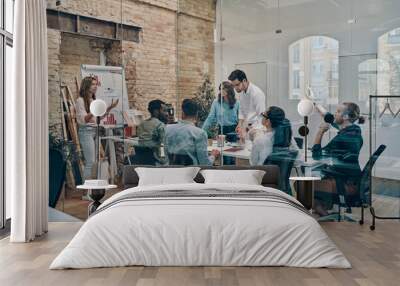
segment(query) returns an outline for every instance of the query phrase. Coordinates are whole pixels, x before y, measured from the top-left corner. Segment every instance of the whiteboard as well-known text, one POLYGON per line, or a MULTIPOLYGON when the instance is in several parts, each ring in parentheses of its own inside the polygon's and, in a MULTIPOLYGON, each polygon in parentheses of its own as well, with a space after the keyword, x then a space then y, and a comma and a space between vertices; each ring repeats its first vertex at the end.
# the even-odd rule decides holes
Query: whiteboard
POLYGON ((235 64, 235 69, 238 69, 244 71, 249 81, 253 83, 257 86, 263 91, 266 96, 267 94, 267 62, 256 62, 254 63, 243 63, 235 64))
POLYGON ((82 65, 81 66, 81 74, 82 78, 88 76, 92 76, 98 79, 98 85, 96 94, 96 98, 104 100, 106 102, 107 106, 111 104, 111 101, 119 99, 119 104, 109 113, 113 113, 118 125, 119 124, 124 124, 124 120, 123 113, 129 109, 129 105, 125 75, 124 69, 122 67, 114 66, 83 65, 82 65))

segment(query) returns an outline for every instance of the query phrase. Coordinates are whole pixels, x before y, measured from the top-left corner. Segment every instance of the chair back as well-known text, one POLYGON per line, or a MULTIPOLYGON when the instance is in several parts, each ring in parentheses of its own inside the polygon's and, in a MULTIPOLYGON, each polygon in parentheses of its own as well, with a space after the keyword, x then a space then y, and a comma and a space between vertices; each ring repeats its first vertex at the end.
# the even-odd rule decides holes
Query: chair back
POLYGON ((281 190, 290 195, 292 195, 292 191, 290 185, 289 178, 293 167, 295 162, 298 155, 298 150, 291 150, 288 148, 284 148, 281 150, 275 151, 265 160, 264 165, 277 165, 280 170, 280 176, 279 180, 280 190, 281 190))
POLYGON ((168 155, 169 159, 169 163, 170 165, 189 166, 193 165, 193 161, 191 157, 189 155, 183 154, 175 154, 169 153, 168 155))
POLYGON ((157 160, 154 155, 154 151, 152 148, 140 146, 136 146, 134 147, 135 151, 135 155, 130 158, 130 163, 133 165, 156 165, 157 160))
POLYGON ((303 145, 304 139, 300 137, 293 137, 295 141, 297 146, 299 149, 303 149, 303 145))
POLYGON ((49 206, 55 208, 61 193, 65 179, 66 173, 66 167, 67 163, 64 159, 62 152, 56 149, 50 148, 49 151, 49 206))
POLYGON ((371 173, 374 166, 379 157, 383 152, 386 148, 386 145, 381 144, 377 149, 372 155, 369 159, 361 173, 361 176, 359 184, 359 188, 360 198, 363 204, 366 204, 371 205, 371 198, 372 200, 371 193, 370 183, 371 179, 371 173))

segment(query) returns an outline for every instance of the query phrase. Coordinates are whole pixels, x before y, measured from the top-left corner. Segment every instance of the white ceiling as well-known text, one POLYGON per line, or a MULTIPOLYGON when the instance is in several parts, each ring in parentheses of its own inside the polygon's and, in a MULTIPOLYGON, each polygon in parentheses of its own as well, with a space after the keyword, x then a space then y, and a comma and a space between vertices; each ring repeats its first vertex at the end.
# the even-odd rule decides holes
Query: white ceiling
POLYGON ((320 32, 322 33, 330 31, 329 27, 347 31, 361 29, 367 29, 373 32, 384 32, 392 28, 400 25, 400 0, 279 0, 222 0, 222 8, 223 34, 225 38, 229 38, 236 37, 244 33, 257 34, 271 33, 277 29, 281 29, 285 32, 292 32, 305 29, 320 27, 320 32), (354 25, 348 24, 348 21, 354 19, 357 21, 354 25))

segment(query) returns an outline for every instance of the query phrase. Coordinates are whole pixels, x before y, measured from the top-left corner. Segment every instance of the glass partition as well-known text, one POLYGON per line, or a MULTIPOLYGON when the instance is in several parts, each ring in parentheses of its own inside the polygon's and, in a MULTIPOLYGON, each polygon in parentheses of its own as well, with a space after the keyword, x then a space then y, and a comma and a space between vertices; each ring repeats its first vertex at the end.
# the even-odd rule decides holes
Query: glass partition
MULTIPOLYGON (((218 39, 216 53, 216 83, 228 79, 231 72, 237 68, 243 70, 248 76, 248 81, 262 90, 266 95, 266 107, 267 115, 258 133, 252 125, 246 129, 254 129, 245 135, 245 140, 252 143, 244 144, 249 160, 240 160, 241 164, 255 164, 251 160, 252 156, 263 152, 263 157, 257 164, 268 163, 268 159, 275 151, 277 144, 268 150, 264 147, 276 141, 283 142, 273 135, 268 136, 268 129, 282 134, 279 128, 271 128, 268 115, 276 120, 270 106, 276 106, 283 110, 290 123, 293 142, 289 145, 299 151, 292 170, 292 175, 303 174, 311 174, 307 167, 316 160, 316 142, 324 146, 338 135, 338 131, 333 125, 321 136, 321 124, 329 118, 320 115, 330 111, 332 121, 341 119, 335 119, 335 111, 346 120, 352 119, 359 133, 356 153, 358 160, 354 163, 355 173, 360 172, 369 158, 369 149, 370 145, 368 124, 369 96, 376 94, 396 94, 397 74, 397 32, 399 20, 394 11, 400 7, 392 1, 316 1, 312 0, 300 1, 217 1, 217 17, 221 22, 218 39), (303 129, 304 119, 298 112, 298 102, 306 98, 311 99, 321 112, 314 111, 308 118, 308 147, 314 151, 308 150, 308 163, 304 164, 305 158, 303 129), (363 117, 367 124, 359 124, 355 117, 363 117), (342 104, 350 102, 356 104, 351 106, 342 104)), ((396 112, 398 108, 392 100, 381 102, 381 113, 389 101, 396 112)), ((321 167, 312 169, 312 174, 321 176, 321 167)), ((394 117, 387 108, 382 117, 394 117)), ((238 97, 245 98, 247 94, 239 92, 238 97)), ((292 185, 289 192, 296 193, 292 185)), ((319 186, 324 192, 327 186, 319 186)), ((279 157, 280 162, 288 160, 279 157)), ((234 156, 230 151, 224 153, 234 156)), ((289 178, 290 172, 284 175, 289 178)), ((390 122, 396 119, 390 118, 390 122)))
MULTIPOLYGON (((87 206, 92 202, 86 189, 77 189, 89 179, 104 179, 110 184, 117 184, 121 176, 124 154, 122 139, 125 123, 124 113, 128 105, 125 81, 126 73, 123 68, 122 43, 123 37, 127 37, 132 41, 138 41, 138 28, 122 24, 122 1, 106 1, 100 5, 97 1, 48 1, 47 11, 49 70, 49 115, 50 175, 49 206, 80 219, 87 219, 87 206), (98 113, 92 102, 101 99, 106 103, 105 112, 98 113)), ((107 191, 106 198, 116 191, 107 191)), ((49 213, 51 218, 55 211, 51 209, 49 213)), ((60 216, 67 220, 72 218, 60 216)))
MULTIPOLYGON (((337 136, 338 131, 334 124, 326 131, 323 122, 335 120, 336 111, 359 130, 359 163, 361 170, 369 157, 368 100, 371 94, 396 93, 397 73, 398 20, 395 12, 400 6, 392 1, 371 1, 351 0, 319 1, 315 0, 293 1, 208 0, 142 1, 116 1, 106 1, 101 5, 94 1, 84 5, 79 1, 68 1, 58 6, 49 1, 48 11, 50 112, 51 129, 67 143, 67 187, 73 189, 87 178, 102 178, 123 188, 122 173, 124 165, 149 165, 153 166, 186 165, 253 165, 278 164, 285 169, 281 185, 282 190, 295 196, 295 189, 289 181, 291 175, 320 174, 321 169, 309 168, 315 164, 321 167, 311 149, 316 141, 323 147, 337 136), (108 106, 119 101, 101 121, 99 137, 93 122, 90 144, 94 144, 94 155, 89 152, 79 122, 87 123, 75 113, 77 128, 70 130, 68 108, 82 100, 79 91, 90 90, 90 85, 82 80, 87 76, 94 76, 96 98, 105 100, 108 106), (307 117, 308 134, 305 138, 304 117, 299 114, 298 103, 307 98, 315 104, 314 112, 307 117), (100 166, 94 174, 92 167, 86 168, 85 152, 100 166), (101 138, 100 159, 96 155, 97 138, 101 138), (364 116, 367 124, 358 124, 355 119, 364 116)), ((82 102, 86 111, 88 103, 82 102)))

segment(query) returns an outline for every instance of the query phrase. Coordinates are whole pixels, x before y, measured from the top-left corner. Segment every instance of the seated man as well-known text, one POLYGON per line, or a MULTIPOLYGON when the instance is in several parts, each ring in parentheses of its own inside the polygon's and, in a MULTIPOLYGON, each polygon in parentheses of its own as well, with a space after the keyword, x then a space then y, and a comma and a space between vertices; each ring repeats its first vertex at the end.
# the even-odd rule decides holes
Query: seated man
POLYGON ((333 164, 322 167, 321 172, 323 176, 323 181, 315 183, 315 211, 321 215, 328 215, 326 209, 330 209, 334 199, 338 197, 338 193, 344 194, 347 201, 357 196, 357 185, 360 179, 361 171, 358 159, 361 148, 363 144, 361 129, 355 122, 358 121, 360 124, 364 122, 364 118, 360 116, 360 109, 356 103, 346 102, 338 106, 335 116, 335 123, 339 128, 338 134, 325 146, 321 148, 321 142, 324 135, 329 128, 328 123, 322 123, 316 136, 312 150, 314 159, 318 159, 323 155, 333 158, 333 164), (330 185, 335 188, 323 188, 328 185, 326 181, 330 181, 330 185))
POLYGON ((162 100, 151 100, 148 105, 148 110, 151 116, 147 119, 142 122, 137 128, 137 134, 139 138, 139 145, 135 149, 140 157, 140 153, 146 154, 150 154, 150 156, 146 162, 141 162, 141 164, 151 164, 158 163, 163 164, 166 162, 161 157, 161 146, 164 142, 165 138, 165 126, 164 122, 166 121, 168 115, 166 111, 165 104, 162 100))
MULTIPOLYGON (((195 126, 197 119, 198 111, 198 107, 194 100, 190 99, 185 99, 182 103, 182 119, 176 124, 168 125, 166 129, 166 136, 165 145, 166 153, 170 158, 181 157, 186 157, 192 161, 188 164, 199 165, 212 165, 216 158, 219 154, 219 150, 213 150, 211 156, 208 156, 207 145, 207 135, 205 131, 195 126)), ((170 160, 171 165, 179 163, 170 160)))

